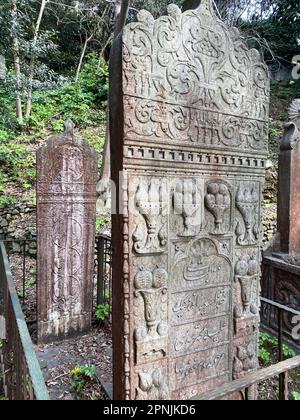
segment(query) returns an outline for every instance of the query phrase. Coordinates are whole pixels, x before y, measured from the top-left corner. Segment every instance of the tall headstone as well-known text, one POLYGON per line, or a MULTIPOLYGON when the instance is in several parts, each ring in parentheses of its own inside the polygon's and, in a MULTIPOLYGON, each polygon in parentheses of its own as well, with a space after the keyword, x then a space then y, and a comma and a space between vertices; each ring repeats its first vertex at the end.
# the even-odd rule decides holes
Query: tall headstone
POLYGON ((87 330, 91 327, 92 298, 93 286, 96 203, 97 163, 97 157, 95 152, 88 143, 80 139, 75 139, 73 131, 73 124, 69 120, 66 124, 66 130, 64 134, 51 138, 37 151, 37 216, 38 238, 38 342, 45 342, 54 341, 72 336, 87 330))
POLYGON ((257 368, 261 229, 261 201, 267 153, 269 98, 269 82, 267 69, 256 50, 249 50, 241 40, 238 29, 228 29, 218 18, 211 0, 203 0, 198 8, 183 12, 175 5, 168 6, 168 15, 155 20, 147 11, 139 11, 137 22, 128 24, 115 43, 112 56, 111 95, 112 177, 121 191, 117 201, 119 212, 113 219, 113 281, 114 399, 187 399, 240 377, 257 368))
POLYGON ((295 99, 290 107, 289 114, 289 122, 286 127, 281 144, 279 159, 279 184, 278 207, 278 230, 280 233, 280 251, 287 254, 296 254, 300 255, 300 167, 300 99, 295 99))

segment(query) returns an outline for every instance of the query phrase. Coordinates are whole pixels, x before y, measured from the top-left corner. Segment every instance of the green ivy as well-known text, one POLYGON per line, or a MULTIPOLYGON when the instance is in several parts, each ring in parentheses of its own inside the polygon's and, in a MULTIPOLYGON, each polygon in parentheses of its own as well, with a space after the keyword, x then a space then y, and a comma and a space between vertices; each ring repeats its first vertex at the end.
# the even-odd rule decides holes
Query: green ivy
POLYGON ((97 319, 103 321, 104 321, 110 318, 109 317, 112 311, 112 307, 109 303, 105 303, 103 304, 97 305, 95 314, 97 319))
MULTIPOLYGON (((267 333, 262 332, 261 334, 260 332, 259 345, 259 357, 263 365, 267 365, 271 362, 272 354, 277 350, 278 346, 278 338, 274 337, 267 333)), ((285 359, 288 359, 296 356, 296 355, 295 351, 285 344, 283 344, 283 355, 285 359)))
POLYGON ((300 393, 298 392, 292 392, 292 394, 293 400, 300 401, 300 393))
POLYGON ((83 391, 86 384, 94 379, 96 372, 96 367, 91 365, 77 365, 71 372, 71 386, 72 390, 76 392, 77 394, 81 395, 83 391))

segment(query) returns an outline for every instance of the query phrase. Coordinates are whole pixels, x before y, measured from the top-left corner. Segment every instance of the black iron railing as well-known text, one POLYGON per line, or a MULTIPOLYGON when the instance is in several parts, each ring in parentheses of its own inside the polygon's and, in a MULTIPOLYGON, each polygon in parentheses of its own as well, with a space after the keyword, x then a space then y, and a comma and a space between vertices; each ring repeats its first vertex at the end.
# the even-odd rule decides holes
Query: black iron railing
POLYGON ((0 346, 0 371, 2 391, 7 399, 12 400, 48 400, 49 396, 46 387, 41 369, 33 347, 29 332, 24 317, 12 276, 5 246, 3 242, 0 242, 0 346))
POLYGON ((112 304, 112 250, 111 237, 105 235, 101 235, 96 239, 97 255, 97 305, 100 305, 106 303, 112 304))

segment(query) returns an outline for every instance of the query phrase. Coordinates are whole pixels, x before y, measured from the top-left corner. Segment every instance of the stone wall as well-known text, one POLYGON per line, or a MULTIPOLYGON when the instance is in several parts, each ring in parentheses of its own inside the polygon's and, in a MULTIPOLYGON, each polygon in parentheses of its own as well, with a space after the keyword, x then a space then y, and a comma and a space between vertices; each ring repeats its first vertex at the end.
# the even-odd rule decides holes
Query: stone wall
POLYGON ((277 205, 275 204, 270 204, 272 205, 268 205, 263 208, 262 222, 263 228, 263 243, 266 244, 270 242, 273 238, 277 231, 277 205))
POLYGON ((28 240, 26 247, 26 252, 32 256, 36 256, 36 208, 34 205, 20 204, 10 205, 0 208, 0 239, 8 240, 12 240, 12 247, 15 252, 22 252, 20 240, 28 240))

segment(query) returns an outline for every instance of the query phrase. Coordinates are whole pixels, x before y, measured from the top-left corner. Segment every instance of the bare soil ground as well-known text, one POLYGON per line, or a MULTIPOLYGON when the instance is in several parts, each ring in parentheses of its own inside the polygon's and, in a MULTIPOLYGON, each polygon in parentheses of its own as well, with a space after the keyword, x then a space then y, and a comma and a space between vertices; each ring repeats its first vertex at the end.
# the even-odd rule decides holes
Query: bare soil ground
POLYGON ((102 325, 99 329, 95 328, 92 332, 82 337, 69 340, 55 344, 36 347, 37 352, 45 378, 47 387, 52 400, 93 400, 106 399, 101 383, 102 382, 110 383, 112 376, 112 344, 110 327, 106 325, 102 325), (76 393, 72 388, 72 370, 77 366, 94 366, 96 369, 96 374, 93 379, 84 383, 83 389, 80 393, 76 393))

